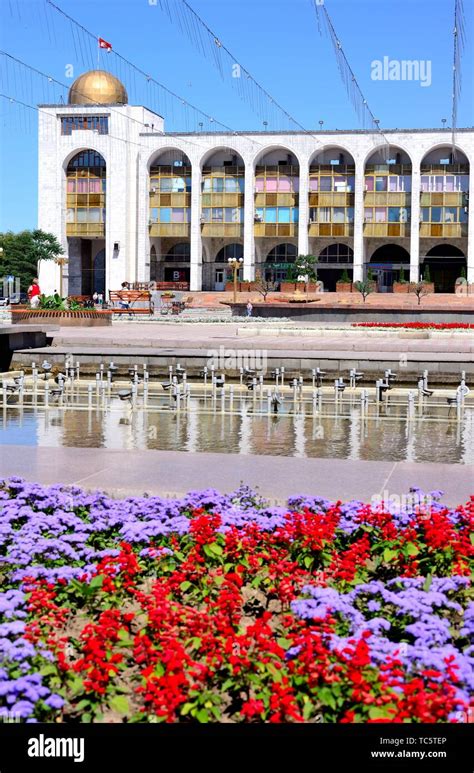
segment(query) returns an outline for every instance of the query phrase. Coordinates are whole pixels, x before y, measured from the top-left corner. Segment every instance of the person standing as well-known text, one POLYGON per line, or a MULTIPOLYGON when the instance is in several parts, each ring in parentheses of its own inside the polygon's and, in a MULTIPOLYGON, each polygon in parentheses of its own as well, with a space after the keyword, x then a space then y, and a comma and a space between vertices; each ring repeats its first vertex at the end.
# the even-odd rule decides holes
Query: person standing
POLYGON ((38 278, 34 278, 31 285, 29 287, 27 293, 31 308, 38 308, 40 300, 41 292, 39 285, 39 281, 38 278))
POLYGON ((252 316, 253 306, 250 300, 249 300, 246 307, 247 311, 247 316, 250 317, 252 316))

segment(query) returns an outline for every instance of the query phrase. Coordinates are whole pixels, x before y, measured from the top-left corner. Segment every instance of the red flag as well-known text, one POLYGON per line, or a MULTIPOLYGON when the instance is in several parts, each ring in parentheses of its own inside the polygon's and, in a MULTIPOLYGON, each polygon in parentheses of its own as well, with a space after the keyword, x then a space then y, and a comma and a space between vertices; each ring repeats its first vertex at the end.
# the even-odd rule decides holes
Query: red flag
POLYGON ((100 37, 99 36, 98 41, 99 48, 107 50, 108 52, 112 50, 112 44, 111 44, 105 40, 100 37))

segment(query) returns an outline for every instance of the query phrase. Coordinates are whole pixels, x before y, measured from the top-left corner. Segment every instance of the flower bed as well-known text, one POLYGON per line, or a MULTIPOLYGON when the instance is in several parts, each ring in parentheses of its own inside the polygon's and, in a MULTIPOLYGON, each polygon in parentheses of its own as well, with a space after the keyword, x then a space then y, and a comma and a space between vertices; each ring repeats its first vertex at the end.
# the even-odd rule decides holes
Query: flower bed
POLYGON ((270 507, 245 487, 227 497, 212 490, 192 493, 177 501, 148 497, 119 500, 62 486, 44 487, 12 478, 1 485, 0 554, 3 592, 0 596, 0 714, 12 714, 28 721, 180 722, 243 721, 294 722, 464 722, 474 689, 474 600, 469 571, 473 553, 474 501, 452 510, 443 506, 434 493, 429 501, 420 496, 404 508, 334 503, 319 498, 293 497, 286 508, 270 507))
POLYGON ((405 328, 419 330, 430 329, 441 330, 472 329, 474 328, 474 324, 458 322, 446 323, 422 322, 356 322, 351 325, 357 327, 380 328, 405 328))

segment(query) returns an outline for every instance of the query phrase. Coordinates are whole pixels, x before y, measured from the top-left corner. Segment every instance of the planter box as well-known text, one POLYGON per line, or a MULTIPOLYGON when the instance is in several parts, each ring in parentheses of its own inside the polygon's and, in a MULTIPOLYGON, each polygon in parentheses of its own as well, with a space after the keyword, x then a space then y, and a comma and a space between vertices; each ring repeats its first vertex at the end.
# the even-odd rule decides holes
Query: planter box
MULTIPOLYGON (((429 283, 423 283, 425 284, 427 289, 428 289, 428 294, 432 294, 435 290, 433 281, 429 283)), ((411 284, 410 286, 410 290, 411 292, 414 285, 414 284, 411 284)))
POLYGON ((395 281, 393 284, 393 293, 399 294, 402 293, 408 294, 412 285, 410 282, 406 282, 402 283, 395 281))
MULTIPOLYGON (((299 291, 303 293, 305 292, 305 282, 294 282, 282 281, 280 284, 280 292, 294 292, 299 291)), ((313 292, 313 293, 317 291, 317 286, 315 282, 308 283, 308 292, 313 292)))
POLYGON ((48 323, 64 326, 77 326, 86 327, 107 326, 112 324, 112 311, 99 311, 94 309, 80 310, 76 311, 39 309, 16 309, 11 312, 12 324, 38 324, 39 322, 48 323))
POLYGON ((352 288, 352 282, 337 282, 336 285, 336 292, 349 292, 349 293, 353 291, 352 288))

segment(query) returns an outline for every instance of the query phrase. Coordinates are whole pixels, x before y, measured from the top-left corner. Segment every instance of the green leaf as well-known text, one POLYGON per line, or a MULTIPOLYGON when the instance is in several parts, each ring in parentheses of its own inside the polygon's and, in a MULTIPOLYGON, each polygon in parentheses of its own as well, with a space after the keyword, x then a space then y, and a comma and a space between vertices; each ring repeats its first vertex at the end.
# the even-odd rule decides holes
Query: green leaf
POLYGON ((116 695, 110 699, 109 704, 110 708, 122 715, 126 715, 129 711, 129 704, 127 698, 123 695, 116 695))
POLYGON ((194 706, 194 704, 187 702, 181 708, 180 713, 182 716, 186 716, 194 706))
POLYGON ((214 555, 221 556, 223 553, 223 549, 217 542, 213 542, 208 545, 208 546, 210 550, 214 555))
POLYGON ((418 547, 418 546, 413 543, 409 542, 411 543, 407 543, 406 548, 406 553, 410 556, 417 556, 420 551, 418 547))
POLYGON ((310 569, 313 563, 313 557, 309 555, 305 557, 303 562, 305 567, 305 568, 310 569))
POLYGON ((46 676, 57 673, 57 669, 54 665, 49 664, 42 667, 39 672, 41 675, 46 676))
POLYGON ((336 702, 335 697, 333 693, 330 688, 325 687, 318 690, 318 697, 321 703, 330 707, 333 709, 336 709, 336 702))
POLYGON ((385 562, 390 562, 392 559, 397 557, 398 553, 398 551, 389 548, 385 548, 384 550, 383 557, 385 562))
POLYGON ((473 545, 474 545, 474 532, 471 532, 470 536, 470 540, 473 545))
POLYGON ((200 723, 207 723, 209 720, 209 712, 205 709, 203 708, 198 711, 195 716, 200 723))
POLYGON ((386 718, 390 716, 387 712, 386 708, 377 707, 375 706, 371 706, 369 710, 369 718, 372 719, 386 718))
POLYGON ((185 592, 186 591, 191 587, 191 582, 187 581, 183 581, 180 585, 180 587, 181 591, 185 592))
POLYGON ((94 577, 90 580, 89 587, 91 589, 97 590, 102 587, 104 581, 104 577, 103 575, 99 575, 94 577))

